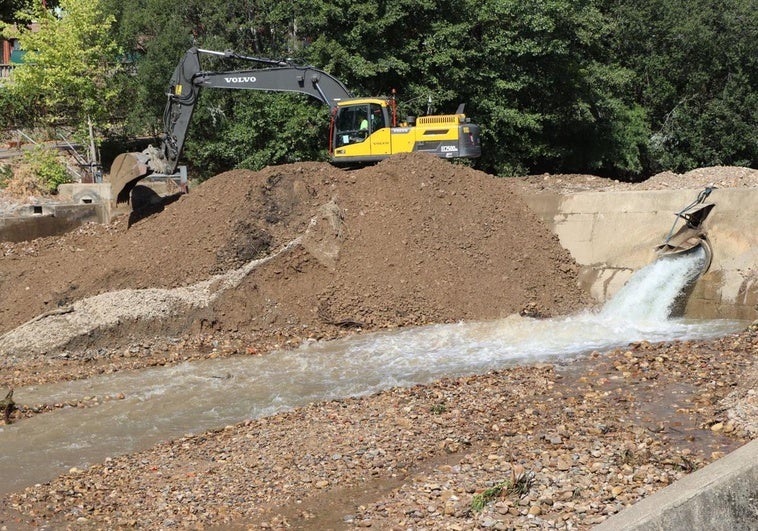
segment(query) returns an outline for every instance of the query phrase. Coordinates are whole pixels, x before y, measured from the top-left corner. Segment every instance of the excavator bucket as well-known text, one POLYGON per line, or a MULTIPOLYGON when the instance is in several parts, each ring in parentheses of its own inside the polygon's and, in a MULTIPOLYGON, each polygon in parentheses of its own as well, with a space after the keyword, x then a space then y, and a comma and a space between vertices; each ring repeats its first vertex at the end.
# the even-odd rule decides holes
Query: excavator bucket
POLYGON ((130 193, 139 180, 149 175, 152 171, 148 165, 148 158, 145 154, 132 152, 118 155, 115 159, 111 167, 109 181, 110 179, 112 197, 116 197, 116 203, 129 203, 130 193))

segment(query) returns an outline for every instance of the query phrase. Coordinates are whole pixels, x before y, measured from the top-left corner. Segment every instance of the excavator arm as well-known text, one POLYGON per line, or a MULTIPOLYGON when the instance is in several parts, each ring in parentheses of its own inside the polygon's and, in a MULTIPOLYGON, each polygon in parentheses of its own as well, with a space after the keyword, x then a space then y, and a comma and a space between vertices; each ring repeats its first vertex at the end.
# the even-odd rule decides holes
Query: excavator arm
POLYGON ((281 61, 245 56, 230 51, 222 52, 192 48, 186 53, 176 68, 170 82, 163 119, 164 136, 159 148, 151 147, 140 153, 125 153, 117 156, 111 168, 110 179, 112 191, 118 202, 128 202, 131 190, 139 180, 154 172, 172 174, 176 170, 196 103, 202 88, 273 91, 301 93, 315 98, 330 107, 335 107, 338 101, 351 98, 351 94, 341 82, 325 72, 309 66, 300 66, 281 61), (200 63, 200 53, 268 65, 262 68, 216 72, 202 71, 200 63))

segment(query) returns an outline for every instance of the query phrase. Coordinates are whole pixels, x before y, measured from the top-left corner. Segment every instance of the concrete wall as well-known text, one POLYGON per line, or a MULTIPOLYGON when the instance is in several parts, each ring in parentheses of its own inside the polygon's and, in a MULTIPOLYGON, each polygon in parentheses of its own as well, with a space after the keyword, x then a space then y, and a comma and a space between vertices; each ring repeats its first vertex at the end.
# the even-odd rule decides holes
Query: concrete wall
MULTIPOLYGON (((558 236, 562 244, 582 267, 581 284, 599 301, 605 301, 617 292, 633 273, 656 258, 654 248, 663 242, 676 219, 675 214, 694 201, 702 189, 652 191, 584 192, 565 195, 540 193, 525 198, 532 209, 540 215, 558 236)), ((758 188, 714 189, 707 201, 716 205, 704 224, 713 252, 713 260, 709 271, 699 279, 688 302, 685 314, 690 317, 715 318, 734 318, 752 320, 758 319, 758 188)))
POLYGON ((112 219, 113 213, 112 197, 110 184, 106 183, 67 183, 59 186, 58 191, 60 201, 67 202, 78 205, 95 204, 100 205, 102 216, 99 221, 102 223, 107 223, 112 219))
POLYGON ((745 531, 758 529, 758 440, 754 440, 723 458, 687 476, 649 497, 644 499, 594 528, 595 531, 671 531, 682 530, 745 531))
MULTIPOLYGON (((110 183, 70 183, 59 186, 58 193, 60 201, 73 203, 78 205, 91 204, 100 205, 101 218, 99 222, 108 223, 117 216, 130 214, 132 207, 129 203, 116 204, 115 197, 113 196, 110 183)), ((139 182, 131 194, 134 201, 135 195, 139 196, 139 206, 144 206, 148 203, 158 203, 163 197, 179 193, 179 188, 172 176, 151 176, 139 182)))
MULTIPOLYGON (((42 237, 61 235, 87 222, 108 223, 117 216, 130 214, 132 209, 130 204, 116 204, 109 183, 67 183, 59 186, 56 201, 51 201, 41 205, 29 205, 15 209, 6 215, 0 214, 0 241, 27 241, 42 237)), ((152 176, 140 182, 132 193, 132 202, 142 207, 160 202, 163 197, 177 194, 180 190, 173 176, 152 176)))
POLYGON ((30 205, 14 211, 12 215, 0 216, 0 241, 8 241, 13 242, 28 241, 38 238, 63 234, 78 227, 87 222, 102 222, 105 215, 103 205, 99 204, 83 204, 79 205, 63 204, 48 204, 36 206, 30 205))

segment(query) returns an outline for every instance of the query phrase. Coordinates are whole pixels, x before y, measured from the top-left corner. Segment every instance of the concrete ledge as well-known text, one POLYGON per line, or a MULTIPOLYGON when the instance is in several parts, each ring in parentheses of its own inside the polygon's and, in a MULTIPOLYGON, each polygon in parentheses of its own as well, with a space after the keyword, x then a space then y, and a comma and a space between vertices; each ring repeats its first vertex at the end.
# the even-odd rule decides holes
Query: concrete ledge
POLYGON ((29 241, 38 238, 63 234, 74 229, 87 222, 102 222, 105 216, 103 204, 65 204, 51 203, 49 204, 28 206, 19 209, 9 216, 0 215, 0 241, 8 241, 12 242, 29 241))
POLYGON ((723 531, 745 531, 758 529, 758 438, 728 455, 689 475, 607 520, 593 529, 597 531, 618 531, 622 530, 657 531, 696 530, 723 531))

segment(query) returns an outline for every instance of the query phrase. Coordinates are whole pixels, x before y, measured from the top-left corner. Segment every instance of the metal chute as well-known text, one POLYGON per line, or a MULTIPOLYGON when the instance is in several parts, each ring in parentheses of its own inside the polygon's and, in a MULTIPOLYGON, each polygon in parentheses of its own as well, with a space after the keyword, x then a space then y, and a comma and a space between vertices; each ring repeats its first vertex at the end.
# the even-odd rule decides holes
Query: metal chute
POLYGON ((702 246, 706 254, 706 263, 703 269, 704 273, 709 268, 712 256, 712 251, 703 224, 715 205, 714 203, 703 203, 715 187, 709 186, 700 193, 695 201, 680 211, 676 213, 676 219, 663 243, 655 248, 656 253, 660 256, 685 253, 702 246), (680 220, 684 220, 684 225, 674 232, 680 220))

